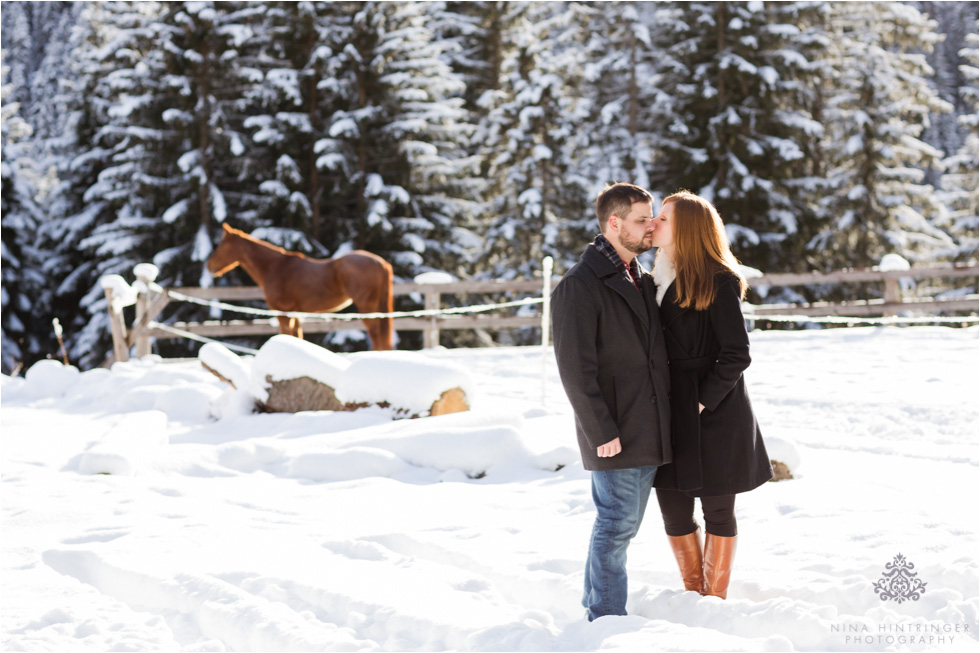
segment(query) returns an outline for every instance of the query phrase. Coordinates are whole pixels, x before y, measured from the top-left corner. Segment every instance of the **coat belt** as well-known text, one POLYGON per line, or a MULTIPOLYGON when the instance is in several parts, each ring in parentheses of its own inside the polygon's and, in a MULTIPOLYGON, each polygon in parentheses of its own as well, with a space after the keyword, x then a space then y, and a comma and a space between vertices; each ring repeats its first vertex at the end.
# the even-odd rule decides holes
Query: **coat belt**
POLYGON ((711 365, 717 360, 716 356, 712 355, 695 358, 685 359, 670 359, 670 368, 675 371, 699 370, 711 365))

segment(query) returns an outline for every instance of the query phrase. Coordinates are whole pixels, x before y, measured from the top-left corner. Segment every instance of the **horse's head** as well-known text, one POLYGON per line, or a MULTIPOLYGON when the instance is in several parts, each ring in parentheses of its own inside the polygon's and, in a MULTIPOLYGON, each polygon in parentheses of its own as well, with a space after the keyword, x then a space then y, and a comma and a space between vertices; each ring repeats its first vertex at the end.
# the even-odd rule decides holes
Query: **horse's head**
POLYGON ((240 233, 223 222, 223 235, 217 246, 209 257, 207 263, 207 270, 215 277, 219 277, 233 269, 239 265, 240 259, 237 244, 240 238, 240 233))

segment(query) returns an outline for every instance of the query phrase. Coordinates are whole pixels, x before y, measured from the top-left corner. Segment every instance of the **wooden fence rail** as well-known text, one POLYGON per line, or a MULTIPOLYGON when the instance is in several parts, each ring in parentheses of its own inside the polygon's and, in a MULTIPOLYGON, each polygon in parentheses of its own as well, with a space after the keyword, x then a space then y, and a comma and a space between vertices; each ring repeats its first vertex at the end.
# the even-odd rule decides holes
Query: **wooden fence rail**
MULTIPOLYGON (((869 269, 843 270, 829 273, 787 274, 771 274, 748 279, 751 287, 879 282, 884 284, 884 298, 853 302, 774 305, 768 304, 753 306, 750 310, 759 320, 768 315, 831 316, 853 316, 892 315, 908 312, 935 314, 945 311, 964 311, 978 313, 980 298, 976 294, 954 299, 902 299, 900 279, 979 277, 980 266, 973 264, 964 266, 949 265, 888 271, 869 269)), ((136 304, 136 318, 131 329, 126 329, 120 309, 114 313, 111 291, 107 289, 116 360, 128 360, 130 348, 135 347, 136 356, 149 354, 151 338, 165 339, 180 337, 152 325, 173 299, 166 293, 141 292, 136 304)), ((468 315, 440 315, 429 317, 400 317, 392 319, 394 328, 401 331, 420 330, 424 332, 424 347, 438 346, 440 330, 465 329, 503 329, 541 326, 541 315, 498 315, 479 313, 468 315)), ((462 281, 444 284, 399 283, 393 289, 395 296, 418 295, 426 309, 441 309, 443 295, 542 294, 543 280, 516 280, 512 281, 462 281)), ((190 323, 179 322, 167 326, 199 336, 224 337, 272 335, 280 332, 274 317, 253 320, 219 320, 190 323)), ((264 299, 259 287, 174 288, 184 295, 207 300, 218 300, 230 303, 264 299)), ((365 329, 360 321, 338 320, 310 320, 303 323, 304 333, 319 333, 365 329)), ((144 286, 152 287, 151 280, 142 280, 144 286)))

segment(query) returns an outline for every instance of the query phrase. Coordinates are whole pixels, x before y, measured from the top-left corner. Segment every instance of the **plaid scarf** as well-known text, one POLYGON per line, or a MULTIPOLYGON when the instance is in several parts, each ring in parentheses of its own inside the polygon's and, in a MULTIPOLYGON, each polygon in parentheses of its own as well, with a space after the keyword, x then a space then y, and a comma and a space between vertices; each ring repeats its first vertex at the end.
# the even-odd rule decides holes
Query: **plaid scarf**
POLYGON ((605 236, 600 234, 594 240, 593 245, 597 250, 608 258, 631 284, 639 290, 638 280, 641 274, 638 262, 635 257, 631 261, 628 267, 619 254, 605 236))

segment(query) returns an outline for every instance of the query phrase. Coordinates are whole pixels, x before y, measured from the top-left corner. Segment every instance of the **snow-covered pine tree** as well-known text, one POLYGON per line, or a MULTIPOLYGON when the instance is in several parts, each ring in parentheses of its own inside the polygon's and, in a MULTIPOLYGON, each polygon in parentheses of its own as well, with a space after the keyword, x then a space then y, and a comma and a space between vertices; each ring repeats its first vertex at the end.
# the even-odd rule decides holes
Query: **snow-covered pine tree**
POLYGON ((579 176, 577 134, 588 117, 588 104, 583 97, 587 8, 578 3, 506 2, 500 6, 500 16, 492 28, 501 32, 490 37, 501 46, 498 87, 487 91, 479 102, 486 112, 477 133, 489 183, 484 233, 486 248, 478 273, 496 278, 527 278, 540 268, 542 256, 552 255, 560 265, 567 263, 568 252, 581 249, 589 240, 587 212, 593 181, 579 176))
POLYGON ((328 117, 325 136, 316 142, 317 162, 325 186, 324 213, 336 219, 341 252, 354 248, 368 249, 391 261, 398 275, 410 277, 432 265, 451 268, 454 242, 453 223, 467 200, 454 192, 454 178, 459 175, 467 126, 462 106, 463 84, 440 58, 443 44, 433 39, 426 25, 426 8, 418 3, 342 3, 349 19, 350 35, 337 54, 335 75, 318 83, 326 105, 339 107, 328 117))
MULTIPOLYGON (((144 26, 148 16, 128 3, 86 3, 79 17, 78 28, 69 40, 71 62, 61 82, 64 95, 64 127, 59 139, 53 141, 52 157, 57 163, 57 184, 49 196, 46 208, 49 217, 40 230, 40 242, 45 254, 44 273, 51 290, 47 310, 63 325, 69 360, 84 366, 99 365, 110 346, 108 321, 104 294, 98 282, 100 260, 80 243, 97 228, 116 219, 112 204, 97 197, 100 171, 111 167, 112 149, 98 138, 100 129, 110 121, 108 91, 104 80, 125 64, 111 54, 119 44, 126 41, 130 32, 144 26)), ((139 7, 144 11, 152 9, 153 5, 148 3, 139 7)))
MULTIPOLYGON (((18 159, 21 152, 20 143, 31 134, 31 127, 17 115, 18 103, 6 101, 14 86, 5 82, 0 90, 3 100, 0 118, 2 137, 0 172, 2 179, 2 207, 0 211, 0 236, 2 240, 2 289, 2 320, 0 324, 0 340, 2 347, 0 366, 4 372, 10 373, 21 365, 27 367, 43 355, 45 344, 39 334, 51 332, 41 322, 34 305, 43 287, 43 278, 40 272, 41 255, 35 246, 37 230, 42 217, 33 198, 33 190, 20 173, 18 159)), ((2 78, 7 78, 7 66, 0 64, 2 78)))
POLYGON ((254 33, 240 53, 239 62, 253 82, 242 98, 245 113, 244 128, 251 137, 247 147, 240 143, 233 143, 233 151, 240 154, 248 149, 242 177, 253 187, 251 201, 254 206, 235 215, 236 225, 287 249, 324 257, 334 245, 329 217, 322 214, 323 190, 313 145, 323 136, 324 115, 330 116, 331 108, 323 106, 317 85, 331 76, 331 66, 348 30, 342 21, 343 11, 340 4, 327 2, 270 2, 252 20, 254 33))
POLYGON ((974 21, 974 31, 966 39, 965 47, 959 52, 963 62, 961 68, 965 83, 960 89, 961 102, 970 110, 959 117, 959 124, 963 134, 963 144, 954 154, 943 161, 946 172, 941 179, 944 200, 949 210, 944 228, 955 241, 955 249, 949 256, 958 261, 977 261, 978 237, 980 230, 980 188, 978 188, 980 161, 978 154, 978 79, 978 46, 980 23, 974 21))
MULTIPOLYGON (((97 279, 105 274, 121 274, 131 279, 134 264, 153 261, 161 270, 160 282, 169 286, 210 284, 204 263, 211 252, 214 224, 223 220, 241 196, 227 198, 224 191, 240 187, 239 159, 230 154, 235 139, 246 140, 236 106, 244 83, 235 62, 236 48, 250 33, 243 21, 262 7, 227 3, 118 3, 104 3, 98 16, 105 42, 92 49, 94 87, 88 100, 100 125, 91 139, 89 151, 79 156, 74 165, 83 173, 97 178, 83 193, 84 208, 64 222, 63 229, 75 236, 88 231, 77 247, 91 268, 83 272, 90 285, 80 303, 88 318, 72 346, 88 365, 99 363, 108 346, 105 300, 97 279)), ((183 307, 189 315, 200 315, 199 309, 183 307)), ((81 279, 66 279, 75 287, 81 279)))
POLYGON ((663 30, 660 87, 671 102, 664 103, 656 147, 659 153, 650 179, 653 186, 668 193, 684 187, 713 200, 726 223, 737 256, 746 264, 768 271, 791 270, 801 265, 797 235, 806 216, 806 180, 813 178, 817 162, 813 156, 823 129, 814 117, 816 80, 825 40, 818 38, 811 26, 819 19, 820 5, 803 2, 771 3, 753 2, 682 3, 676 29, 663 30))
MULTIPOLYGON (((958 151, 962 146, 967 133, 961 128, 959 121, 962 116, 971 114, 974 110, 966 103, 961 91, 967 81, 961 69, 961 51, 969 46, 968 40, 975 32, 975 26, 978 19, 978 4, 966 2, 936 2, 920 1, 911 3, 924 14, 936 22, 936 30, 945 37, 926 53, 927 62, 934 72, 929 80, 941 99, 953 106, 953 111, 936 113, 930 116, 930 124, 924 129, 920 138, 948 156, 958 151)), ((938 187, 942 169, 929 167, 924 181, 938 187)))
POLYGON ((826 96, 824 151, 830 156, 827 194, 820 204, 827 217, 820 233, 809 242, 813 260, 825 269, 876 265, 886 253, 897 253, 912 261, 928 263, 949 250, 953 242, 939 226, 944 220, 944 210, 932 186, 923 182, 924 168, 937 163, 942 154, 919 138, 931 114, 949 109, 928 82, 931 71, 923 55, 940 39, 934 23, 910 5, 898 2, 854 2, 845 4, 831 3, 829 19, 834 35, 830 57, 835 73, 826 96))
POLYGON ((5 5, 2 14, 2 42, 5 49, 10 81, 15 85, 14 95, 7 101, 19 103, 21 116, 33 129, 29 142, 23 143, 24 155, 30 162, 23 171, 37 191, 38 201, 43 204, 56 181, 57 154, 66 126, 67 111, 65 104, 71 99, 65 92, 64 83, 71 78, 73 32, 87 3, 75 2, 12 2, 5 5))
POLYGON ((166 2, 165 13, 149 27, 156 37, 153 56, 162 67, 160 102, 141 115, 163 150, 157 173, 144 177, 144 182, 157 197, 140 212, 154 221, 156 252, 152 260, 161 270, 161 283, 173 285, 210 285, 211 279, 204 265, 212 250, 212 242, 229 213, 249 209, 250 180, 243 171, 246 163, 240 146, 247 138, 241 99, 255 85, 250 70, 238 65, 239 51, 253 35, 249 22, 265 8, 261 4, 242 2, 166 2))
POLYGON ((426 2, 428 21, 434 39, 442 44, 442 59, 464 84, 463 101, 465 133, 461 133, 458 144, 462 149, 458 174, 453 182, 453 194, 459 198, 460 209, 453 220, 451 246, 445 249, 442 263, 432 262, 436 266, 462 276, 471 276, 484 250, 480 217, 486 213, 486 190, 488 186, 483 159, 480 155, 482 145, 477 136, 477 126, 486 112, 479 102, 486 92, 497 88, 500 71, 501 44, 498 38, 501 32, 493 27, 500 20, 503 2, 482 0, 469 2, 426 2))
MULTIPOLYGON (((664 40, 657 33, 676 29, 679 9, 665 3, 616 2, 606 3, 591 16, 588 40, 586 44, 588 61, 585 67, 585 96, 589 102, 589 120, 574 134, 579 143, 578 174, 588 191, 588 199, 592 200, 607 183, 621 181, 635 184, 651 190, 655 197, 663 198, 671 190, 650 187, 649 173, 654 157, 653 144, 660 123, 669 113, 673 100, 662 89, 657 71, 664 54, 654 43, 664 40)), ((588 203, 579 219, 581 232, 585 234, 597 232, 593 204, 588 203)), ((567 252, 574 261, 579 252, 567 252)))

